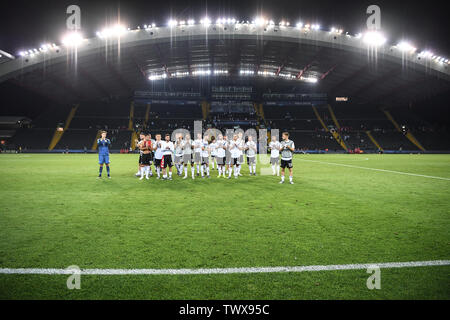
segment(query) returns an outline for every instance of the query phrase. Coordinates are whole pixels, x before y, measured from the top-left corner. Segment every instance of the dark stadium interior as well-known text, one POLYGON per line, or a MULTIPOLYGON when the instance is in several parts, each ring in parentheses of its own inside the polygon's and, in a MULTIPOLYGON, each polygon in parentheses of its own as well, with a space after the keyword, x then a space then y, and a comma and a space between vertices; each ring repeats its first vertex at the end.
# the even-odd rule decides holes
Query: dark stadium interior
MULTIPOLYGON (((238 126, 244 129, 257 127, 290 132, 298 149, 323 152, 325 150, 343 152, 342 148, 332 135, 323 128, 314 113, 311 105, 263 105, 263 116, 259 116, 251 104, 240 112, 211 112, 203 119, 201 102, 185 105, 173 103, 151 104, 147 122, 146 118, 147 103, 136 99, 134 106, 133 129, 137 131, 148 131, 153 134, 171 132, 175 129, 184 128, 193 132, 194 120, 202 120, 204 128, 213 127, 221 130, 238 126)), ((20 108, 2 108, 0 119, 2 145, 4 150, 16 150, 20 147, 23 152, 34 150, 46 151, 57 126, 63 126, 72 106, 53 104, 37 95, 20 91, 15 99, 20 108)), ((383 108, 374 104, 355 104, 342 102, 330 105, 341 127, 337 129, 331 116, 327 105, 318 105, 317 110, 324 122, 329 128, 338 130, 350 151, 359 148, 367 152, 377 152, 378 148, 367 135, 368 130, 385 151, 421 151, 406 138, 404 133, 398 132, 383 112, 383 108)), ((90 151, 100 129, 108 130, 114 150, 130 149, 133 131, 128 128, 130 117, 130 99, 112 99, 108 101, 81 102, 68 128, 55 147, 54 152, 67 149, 90 151)), ((433 101, 424 101, 408 106, 394 106, 387 108, 399 124, 407 131, 412 132, 426 150, 435 151, 450 151, 450 135, 448 117, 443 117, 445 104, 438 102, 446 97, 438 97, 433 101)), ((11 92, 18 89, 10 84, 1 89, 11 92)))

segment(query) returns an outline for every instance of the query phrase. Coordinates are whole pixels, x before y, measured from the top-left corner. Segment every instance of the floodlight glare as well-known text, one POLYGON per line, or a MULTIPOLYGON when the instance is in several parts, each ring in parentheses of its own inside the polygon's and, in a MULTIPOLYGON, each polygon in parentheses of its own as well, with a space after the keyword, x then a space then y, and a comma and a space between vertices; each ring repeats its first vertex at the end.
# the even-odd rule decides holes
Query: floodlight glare
MULTIPOLYGON (((96 33, 97 36, 101 38, 118 37, 122 36, 125 32, 126 34, 127 29, 125 26, 117 24, 111 27, 103 29, 102 31, 96 33)), ((137 28, 140 29, 140 27, 137 28)))
POLYGON ((254 23, 258 26, 262 26, 266 24, 266 20, 265 19, 261 17, 257 17, 256 19, 255 17, 254 23))
POLYGON ((177 26, 178 22, 176 20, 170 19, 168 22, 168 26, 170 27, 174 27, 177 26))
POLYGON ((379 46, 383 45, 386 41, 386 39, 380 32, 374 31, 368 31, 364 36, 363 41, 370 46, 379 46))
POLYGON ((426 51, 422 51, 419 55, 424 57, 429 58, 433 56, 434 55, 431 51, 425 50, 426 51))
POLYGON ((301 77, 300 79, 306 82, 313 83, 317 83, 318 81, 318 79, 313 77, 301 77))
POLYGON ((83 40, 82 36, 80 33, 76 32, 70 32, 63 37, 62 42, 65 46, 71 46, 75 47, 81 44, 83 40))
POLYGON ((408 42, 402 41, 396 46, 403 52, 413 52, 417 49, 410 44, 408 42))
POLYGON ((211 24, 211 20, 207 17, 203 18, 201 21, 200 19, 200 23, 206 27, 207 27, 211 24))

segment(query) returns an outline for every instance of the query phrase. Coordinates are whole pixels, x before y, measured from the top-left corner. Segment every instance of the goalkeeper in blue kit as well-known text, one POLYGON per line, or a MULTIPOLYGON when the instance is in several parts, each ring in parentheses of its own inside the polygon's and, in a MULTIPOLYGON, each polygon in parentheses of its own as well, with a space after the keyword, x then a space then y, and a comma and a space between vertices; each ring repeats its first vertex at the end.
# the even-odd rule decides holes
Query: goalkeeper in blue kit
POLYGON ((101 134, 101 138, 97 140, 98 149, 99 161, 99 174, 98 178, 102 178, 103 165, 106 164, 106 166, 108 178, 112 178, 110 177, 109 154, 109 149, 111 144, 110 140, 106 138, 107 132, 102 130, 101 134))

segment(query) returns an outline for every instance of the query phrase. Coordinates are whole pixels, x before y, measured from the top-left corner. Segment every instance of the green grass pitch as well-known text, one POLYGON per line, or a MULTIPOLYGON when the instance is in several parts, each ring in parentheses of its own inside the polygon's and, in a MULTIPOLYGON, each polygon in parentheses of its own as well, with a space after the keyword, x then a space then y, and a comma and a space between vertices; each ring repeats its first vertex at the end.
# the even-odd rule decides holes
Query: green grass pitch
MULTIPOLYGON (((450 155, 296 155, 294 159, 294 185, 278 185, 279 177, 269 176, 249 177, 246 164, 241 172, 245 175, 236 181, 216 177, 217 171, 212 171, 212 179, 182 180, 175 175, 173 181, 140 180, 133 176, 137 169, 137 155, 111 155, 111 179, 96 180, 98 170, 97 155, 20 154, 0 156, 0 268, 65 268, 73 264, 83 268, 215 268, 320 265, 361 263, 445 260, 450 259, 450 181, 388 172, 365 170, 354 166, 374 168, 450 178, 450 155), (348 166, 329 165, 322 162, 344 164, 348 166)), ((363 270, 252 274, 204 275, 108 275, 81 275, 81 290, 67 290, 66 275, 20 275, 0 274, 0 299, 329 299, 450 299, 450 266, 381 269, 381 290, 368 290, 365 283, 369 275, 363 270)))

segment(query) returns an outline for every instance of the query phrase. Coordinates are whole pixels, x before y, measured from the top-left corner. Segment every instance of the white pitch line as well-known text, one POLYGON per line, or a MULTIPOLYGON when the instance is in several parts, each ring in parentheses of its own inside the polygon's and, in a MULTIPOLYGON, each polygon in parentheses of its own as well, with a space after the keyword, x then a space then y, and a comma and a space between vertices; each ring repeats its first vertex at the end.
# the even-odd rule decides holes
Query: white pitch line
POLYGON ((345 164, 329 162, 315 160, 299 159, 297 160, 303 161, 314 162, 324 164, 354 168, 370 170, 375 171, 385 172, 398 174, 405 175, 421 177, 435 179, 450 181, 450 178, 441 177, 437 176, 424 175, 405 172, 397 171, 383 169, 364 167, 358 166, 345 164))
POLYGON ((450 265, 450 260, 433 260, 431 261, 397 262, 381 263, 354 264, 334 265, 289 266, 283 267, 255 267, 233 268, 216 268, 194 269, 82 269, 78 272, 72 269, 36 268, 4 268, 0 269, 0 274, 21 274, 44 275, 70 275, 74 274, 89 275, 184 275, 239 274, 264 273, 277 273, 300 272, 325 271, 350 270, 363 270, 374 267, 385 268, 399 268, 418 267, 441 266, 446 266, 450 265))

